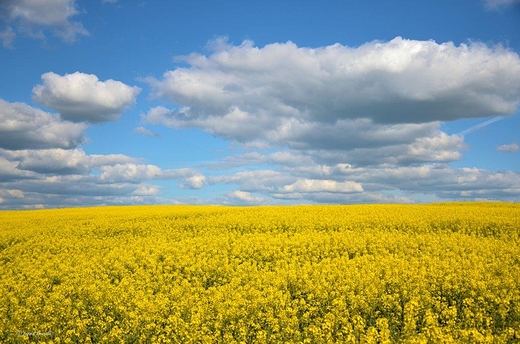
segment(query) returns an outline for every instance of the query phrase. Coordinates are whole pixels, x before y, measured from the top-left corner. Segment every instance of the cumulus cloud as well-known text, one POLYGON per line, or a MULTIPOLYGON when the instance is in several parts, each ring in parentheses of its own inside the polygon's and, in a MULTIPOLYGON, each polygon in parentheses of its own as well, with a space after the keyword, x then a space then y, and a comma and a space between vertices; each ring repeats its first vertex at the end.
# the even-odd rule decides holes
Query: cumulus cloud
POLYGON ((21 170, 26 170, 44 174, 50 173, 63 174, 82 174, 88 172, 90 168, 89 160, 86 154, 82 150, 78 149, 64 150, 66 149, 48 149, 44 150, 23 150, 3 153, 8 156, 13 160, 17 160, 18 162, 17 168, 21 170))
POLYGON ((330 164, 345 162, 358 166, 387 164, 404 165, 433 162, 450 162, 458 160, 462 157, 461 150, 467 147, 462 138, 456 135, 448 135, 440 131, 439 133, 430 137, 422 137, 418 138, 409 144, 399 144, 376 148, 367 148, 363 147, 345 151, 336 150, 323 151, 325 150, 311 151, 308 153, 315 157, 318 161, 330 164))
POLYGON ((426 199, 463 198, 471 194, 478 195, 479 199, 500 199, 500 189, 510 200, 517 189, 514 185, 519 174, 505 174, 490 171, 452 168, 447 164, 461 159, 464 151, 468 149, 463 137, 516 112, 520 102, 520 58, 516 53, 502 47, 474 42, 457 46, 451 42, 415 41, 398 37, 388 42, 370 42, 358 47, 349 47, 338 44, 316 48, 301 48, 290 42, 257 47, 249 40, 235 47, 220 39, 209 47, 214 50, 208 55, 193 54, 178 58, 188 65, 166 72, 161 79, 148 78, 154 96, 170 101, 170 108, 160 106, 150 109, 143 119, 149 123, 178 128, 197 128, 230 141, 248 152, 227 157, 206 166, 219 171, 247 167, 248 171, 210 176, 206 181, 209 185, 224 183, 238 185, 238 190, 271 201, 276 200, 306 202, 412 202, 416 194, 427 195, 426 199), (444 121, 487 117, 491 119, 458 134, 448 134, 441 129, 444 121))
POLYGON ((10 161, 4 157, 0 156, 0 183, 5 182, 16 181, 16 180, 32 178, 36 175, 35 174, 27 171, 22 171, 17 168, 17 163, 10 161))
POLYGON ((52 148, 54 149, 20 150, 16 150, 12 151, 0 149, 0 155, 8 160, 16 163, 19 170, 30 171, 42 174, 57 174, 61 175, 70 174, 83 174, 90 173, 93 169, 121 164, 129 164, 139 162, 139 159, 120 154, 100 155, 88 155, 80 148, 68 149, 52 148))
MULTIPOLYGON (((313 200, 331 194, 342 194, 363 193, 363 186, 359 183, 348 180, 335 180, 323 178, 319 179, 297 177, 297 174, 293 171, 255 170, 251 171, 240 172, 232 175, 213 176, 208 178, 209 184, 215 184, 222 183, 238 185, 241 192, 263 194, 262 200, 266 201, 270 197, 281 199, 313 200)), ((347 198, 343 196, 343 201, 347 198)))
MULTIPOLYGON (((373 41, 358 47, 349 47, 338 44, 317 48, 301 48, 290 42, 256 47, 248 40, 238 46, 231 46, 221 39, 209 56, 194 54, 179 58, 189 66, 166 72, 162 79, 148 78, 155 96, 169 100, 174 105, 170 108, 160 106, 150 109, 144 117, 146 122, 178 128, 200 128, 210 133, 249 148, 260 147, 286 150, 284 159, 291 159, 295 165, 307 158, 319 164, 334 165, 345 163, 355 166, 372 166, 391 164, 397 166, 434 163, 447 163, 461 159, 465 148, 464 133, 449 135, 440 129, 444 121, 492 116, 502 118, 515 112, 520 102, 520 59, 517 54, 499 46, 491 47, 481 43, 460 44, 409 40, 398 37, 388 42, 373 41)), ((263 163, 276 164, 275 157, 256 156, 250 153, 219 162, 221 168, 234 164, 244 166, 263 158, 263 163)))
POLYGON ((76 72, 72 74, 66 74, 63 76, 50 72, 42 75, 42 85, 38 85, 33 88, 33 98, 40 104, 59 112, 63 118, 75 122, 87 122, 94 123, 117 120, 125 108, 134 104, 137 96, 141 92, 141 88, 129 86, 121 82, 110 79, 105 81, 100 81, 95 75, 76 72))
MULTIPOLYGON (((88 32, 81 23, 72 21, 71 18, 79 13, 75 0, 5 0, 0 3, 0 9, 6 12, 6 22, 13 25, 22 33, 31 37, 41 38, 45 38, 45 32, 50 30, 54 36, 61 38, 65 42, 72 43, 81 35, 88 35, 88 32)), ((12 30, 9 26, 8 30, 12 30)))
POLYGON ((255 170, 251 171, 245 171, 232 174, 213 176, 208 177, 208 184, 234 184, 239 185, 242 191, 255 192, 264 192, 271 193, 280 189, 285 185, 293 183, 297 180, 295 177, 287 173, 271 170, 255 170))
POLYGON ((18 190, 1 190, 0 188, 0 207, 1 207, 3 202, 4 203, 10 202, 13 200, 20 199, 24 197, 24 195, 22 191, 18 190))
POLYGON ((91 175, 50 175, 48 176, 43 176, 12 185, 27 194, 32 193, 37 193, 47 197, 52 197, 56 195, 73 195, 82 197, 87 196, 93 197, 100 196, 122 196, 130 193, 140 187, 126 183, 117 183, 107 184, 99 183, 98 177, 91 175))
POLYGON ((289 185, 285 185, 283 188, 283 191, 292 192, 296 192, 300 193, 302 192, 309 193, 322 192, 343 193, 362 192, 364 191, 362 185, 358 183, 350 181, 339 182, 332 180, 301 179, 298 179, 297 181, 289 185))
POLYGON ((102 166, 100 169, 101 172, 100 179, 103 182, 141 182, 145 180, 154 179, 159 177, 162 173, 162 171, 160 167, 154 165, 150 165, 130 163, 124 164, 118 164, 111 166, 102 166))
POLYGON ((362 118, 364 119, 346 120, 339 120, 334 123, 324 123, 292 121, 287 128, 283 128, 274 133, 270 133, 270 139, 276 142, 280 145, 286 145, 291 148, 298 149, 320 149, 333 150, 337 149, 346 150, 354 148, 373 147, 377 147, 414 142, 419 137, 431 136, 437 133, 439 125, 437 122, 424 124, 406 124, 384 125, 373 123, 371 119, 362 118))
POLYGON ((520 173, 512 171, 503 171, 495 172, 483 169, 473 168, 454 168, 444 164, 431 164, 433 165, 410 166, 381 166, 365 169, 353 169, 344 171, 343 176, 336 178, 348 178, 362 184, 367 191, 397 190, 412 193, 432 194, 440 198, 471 198, 463 195, 479 194, 481 198, 493 200, 513 200, 520 195, 520 173), (509 196, 504 198, 505 189, 509 196))
MULTIPOLYGON (((460 150, 466 148, 462 137, 458 135, 447 135, 439 130, 440 123, 376 124, 370 119, 342 120, 332 123, 303 122, 295 119, 288 119, 281 127, 270 129, 257 122, 235 121, 224 116, 222 121, 215 120, 215 125, 208 129, 211 133, 228 139, 249 140, 265 140, 271 147, 288 147, 295 150, 303 150, 309 154, 340 161, 363 164, 383 163, 444 162, 454 161, 461 158, 460 150), (240 126, 244 127, 243 131, 238 131, 240 126), (230 134, 236 130, 237 134, 230 134)), ((150 110, 147 116, 147 120, 152 123, 178 127, 177 119, 170 118, 171 112, 163 107, 157 107, 150 110)))
POLYGON ((79 146, 85 143, 84 133, 88 126, 87 122, 76 123, 63 120, 61 116, 45 112, 22 103, 10 103, 0 99, 0 208, 4 209, 104 204, 153 203, 167 203, 172 201, 159 197, 159 186, 148 183, 157 180, 177 180, 179 188, 190 189, 201 189, 206 183, 206 177, 198 170, 189 168, 177 169, 163 169, 158 166, 144 163, 142 159, 120 154, 88 154, 79 146))
POLYGON ((132 195, 139 196, 156 196, 159 191, 159 187, 152 185, 142 185, 132 192, 132 195))
POLYGON ((135 161, 139 159, 118 155, 87 155, 81 150, 42 150, 12 151, 0 150, 0 190, 19 190, 8 193, 0 191, 0 196, 3 200, 0 208, 21 208, 27 206, 33 207, 37 204, 43 204, 48 207, 100 204, 141 203, 168 203, 173 201, 158 197, 160 187, 147 182, 157 180, 176 180, 180 182, 179 187, 196 189, 205 186, 205 175, 194 169, 163 170, 158 166, 125 161, 135 161))
POLYGON ((496 150, 499 152, 516 152, 520 150, 520 146, 516 143, 511 143, 513 144, 506 144, 498 146, 496 150))
POLYGON ((143 159, 128 156, 123 154, 110 154, 102 155, 94 154, 88 156, 91 166, 93 167, 110 166, 118 164, 137 163, 143 159))
POLYGON ((150 114, 150 120, 177 127, 200 127, 213 133, 238 140, 246 140, 241 131, 257 127, 262 134, 274 129, 281 130, 294 120, 311 123, 335 123, 340 120, 370 119, 376 123, 424 123, 513 113, 520 102, 520 59, 517 54, 500 47, 491 47, 478 43, 455 45, 451 42, 439 44, 432 41, 413 41, 398 37, 389 42, 373 42, 354 48, 338 44, 314 49, 297 47, 294 43, 274 43, 258 49, 249 40, 238 46, 224 46, 209 56, 193 54, 182 59, 191 66, 166 72, 162 80, 149 79, 156 96, 168 99, 182 110, 150 114), (231 120, 250 124, 235 127, 231 120))
POLYGON ((84 133, 87 127, 84 123, 74 123, 62 120, 59 116, 54 115, 29 106, 23 103, 10 103, 0 99, 0 148, 15 150, 20 149, 66 148, 73 148, 85 142, 84 133))
POLYGON ((429 199, 467 199, 508 200, 513 201, 520 196, 520 173, 511 171, 495 172, 483 169, 471 168, 454 168, 444 164, 409 166, 384 165, 356 168, 347 164, 329 165, 286 166, 282 171, 260 170, 241 172, 229 175, 213 176, 208 179, 210 184, 226 183, 237 185, 240 191, 258 194, 266 199, 295 200, 303 202, 334 203, 378 202, 411 203, 417 195, 428 196, 429 199))
POLYGON ((149 180, 183 180, 179 187, 183 188, 196 189, 202 188, 205 184, 206 179, 204 175, 197 170, 189 168, 173 169, 162 169, 156 165, 146 164, 124 163, 106 166, 102 166, 98 169, 101 170, 100 181, 106 183, 124 182, 131 183, 140 183, 149 180))
POLYGON ((430 136, 415 138, 412 142, 383 145, 383 143, 374 142, 367 146, 367 142, 359 142, 360 147, 356 149, 355 144, 348 146, 337 146, 333 149, 310 149, 304 150, 286 149, 265 155, 258 152, 251 152, 225 157, 219 162, 207 165, 207 167, 221 170, 236 167, 262 164, 287 166, 301 166, 310 167, 318 164, 363 166, 393 164, 397 166, 427 163, 446 163, 459 160, 462 156, 462 151, 468 148, 461 136, 437 132, 430 136))
POLYGON ((195 189, 199 189, 203 188, 206 182, 206 178, 204 175, 200 174, 196 174, 194 175, 186 178, 184 182, 185 183, 180 186, 184 188, 195 189))
MULTIPOLYGON (((54 115, 21 103, 10 103, 0 99, 0 208, 6 209, 17 208, 25 208, 104 204, 135 203, 156 203, 166 201, 157 196, 159 187, 146 184, 147 178, 154 178, 153 168, 143 168, 140 159, 120 154, 88 155, 79 146, 85 142, 84 133, 88 126, 86 123, 75 123, 63 120, 60 115, 54 115), (118 178, 116 169, 122 165, 131 167, 122 170, 118 178), (114 168, 108 179, 106 174, 114 168)), ((197 174, 197 172, 177 172, 179 181, 197 174)), ((157 167, 160 176, 172 174, 170 170, 163 171, 157 167)))
POLYGON ((3 202, 4 203, 9 202, 12 200, 20 199, 24 197, 24 195, 22 191, 18 190, 4 190, 0 189, 0 208, 3 202))
POLYGON ((156 203, 173 202, 159 196, 159 186, 148 184, 152 180, 177 180, 179 188, 198 189, 205 185, 205 176, 197 170, 188 168, 182 169, 162 169, 158 166, 142 163, 142 159, 132 157, 121 154, 90 155, 76 145, 81 141, 70 140, 75 136, 83 138, 82 134, 87 124, 62 121, 59 116, 52 115, 23 104, 0 101, 1 110, 0 115, 0 208, 5 209, 19 208, 52 207, 103 204, 156 203), (62 137, 53 134, 58 132, 62 137))
POLYGON ((314 193, 276 193, 272 195, 275 200, 280 201, 288 201, 294 203, 307 203, 330 204, 339 204, 380 203, 414 203, 413 199, 409 197, 397 196, 388 194, 381 192, 368 192, 349 194, 333 192, 318 192, 314 193))
POLYGON ((253 205, 262 204, 266 202, 265 198, 255 196, 251 193, 239 190, 235 190, 225 194, 223 198, 222 203, 226 204, 241 205, 253 205))
MULTIPOLYGON (((42 84, 33 89, 35 101, 60 113, 53 115, 22 104, 0 103, 0 153, 0 207, 40 204, 58 205, 147 202, 160 203, 160 188, 153 181, 175 181, 178 188, 195 190, 227 184, 234 189, 210 200, 183 196, 176 201, 231 204, 396 202, 408 203, 422 197, 430 200, 457 199, 487 199, 514 200, 520 198, 520 174, 516 172, 451 167, 449 163, 461 159, 465 148, 464 136, 515 112, 520 102, 520 59, 517 54, 500 47, 491 47, 478 43, 456 46, 451 43, 438 44, 432 41, 414 41, 397 38, 389 42, 371 42, 359 47, 336 45, 314 49, 297 47, 294 43, 272 44, 258 49, 250 41, 234 47, 222 40, 208 57, 195 54, 182 58, 189 66, 167 72, 161 80, 149 78, 155 96, 170 100, 171 106, 151 108, 144 117, 144 122, 179 128, 198 128, 230 141, 238 153, 204 166, 213 170, 210 175, 193 168, 167 169, 124 155, 88 155, 80 147, 87 124, 113 120, 134 103, 140 89, 113 80, 101 81, 94 75, 79 73, 61 76, 51 73, 42 75, 42 84), (444 121, 488 116, 492 118, 456 135, 442 131, 444 121)), ((153 132, 144 126, 133 129, 136 134, 154 136, 153 132)), ((499 146, 498 151, 518 150, 517 144, 499 146)))
POLYGON ((21 182, 0 183, 1 187, 17 188, 12 190, 19 190, 19 197, 15 197, 7 195, 0 196, 5 201, 0 205, 0 209, 27 208, 82 206, 108 204, 158 203, 161 200, 155 195, 144 193, 142 186, 133 184, 101 184, 94 178, 84 178, 80 179, 69 176, 55 176, 42 179, 32 179, 21 182))

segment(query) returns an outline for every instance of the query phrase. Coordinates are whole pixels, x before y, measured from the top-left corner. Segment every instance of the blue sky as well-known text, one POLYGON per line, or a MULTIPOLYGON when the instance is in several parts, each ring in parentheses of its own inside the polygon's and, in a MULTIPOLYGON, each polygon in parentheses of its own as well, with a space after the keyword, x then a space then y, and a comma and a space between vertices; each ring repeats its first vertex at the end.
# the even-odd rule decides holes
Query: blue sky
POLYGON ((518 201, 520 197, 520 56, 520 0, 403 1, 160 1, 7 0, 0 2, 0 44, 0 209, 5 209, 122 204, 176 203, 211 204, 405 203, 470 200, 518 201))

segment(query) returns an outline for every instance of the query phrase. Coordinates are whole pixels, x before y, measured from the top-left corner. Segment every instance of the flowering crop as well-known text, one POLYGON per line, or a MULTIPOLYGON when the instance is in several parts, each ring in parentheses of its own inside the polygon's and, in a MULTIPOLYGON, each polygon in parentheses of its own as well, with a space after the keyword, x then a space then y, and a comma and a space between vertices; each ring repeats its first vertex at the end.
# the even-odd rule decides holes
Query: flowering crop
POLYGON ((471 343, 514 343, 520 340, 520 203, 455 203, 426 205, 287 206, 251 207, 187 206, 136 206, 0 212, 0 343, 34 341, 60 343, 142 342, 159 343, 264 343, 269 342, 304 343, 392 343, 464 342, 471 343))

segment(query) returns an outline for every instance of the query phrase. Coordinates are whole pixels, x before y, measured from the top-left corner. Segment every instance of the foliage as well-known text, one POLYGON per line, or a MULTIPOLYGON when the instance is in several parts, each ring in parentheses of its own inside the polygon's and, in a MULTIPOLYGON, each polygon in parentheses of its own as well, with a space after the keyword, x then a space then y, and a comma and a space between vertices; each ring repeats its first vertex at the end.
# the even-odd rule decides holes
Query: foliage
POLYGON ((513 203, 457 203, 424 205, 288 206, 252 207, 190 206, 136 206, 0 212, 0 342, 38 341, 60 343, 82 342, 169 343, 257 343, 276 342, 299 343, 392 343, 464 342, 469 343, 515 343, 520 339, 520 205, 513 203))

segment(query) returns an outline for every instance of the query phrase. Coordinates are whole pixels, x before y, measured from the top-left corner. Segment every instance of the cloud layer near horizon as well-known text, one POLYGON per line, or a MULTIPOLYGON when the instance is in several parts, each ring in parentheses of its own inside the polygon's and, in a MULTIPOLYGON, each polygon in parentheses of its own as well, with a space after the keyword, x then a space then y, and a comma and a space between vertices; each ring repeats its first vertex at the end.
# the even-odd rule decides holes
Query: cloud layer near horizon
POLYGON ((80 147, 88 141, 84 134, 90 123, 117 119, 124 108, 134 102, 139 89, 130 87, 116 81, 98 82, 96 76, 78 73, 74 74, 73 80, 65 80, 53 73, 47 73, 56 79, 57 85, 48 83, 35 87, 35 98, 61 112, 56 114, 46 112, 23 103, 11 103, 0 99, 0 208, 46 207, 127 203, 152 203, 161 202, 160 187, 149 183, 158 180, 178 180, 178 188, 199 189, 205 185, 205 176, 197 170, 188 168, 174 169, 164 169, 151 164, 145 164, 142 159, 121 154, 89 155, 80 147), (76 122, 68 120, 71 116, 70 108, 63 104, 66 103, 77 111, 73 118, 76 122), (80 88, 75 87, 74 82, 82 84, 80 88))

